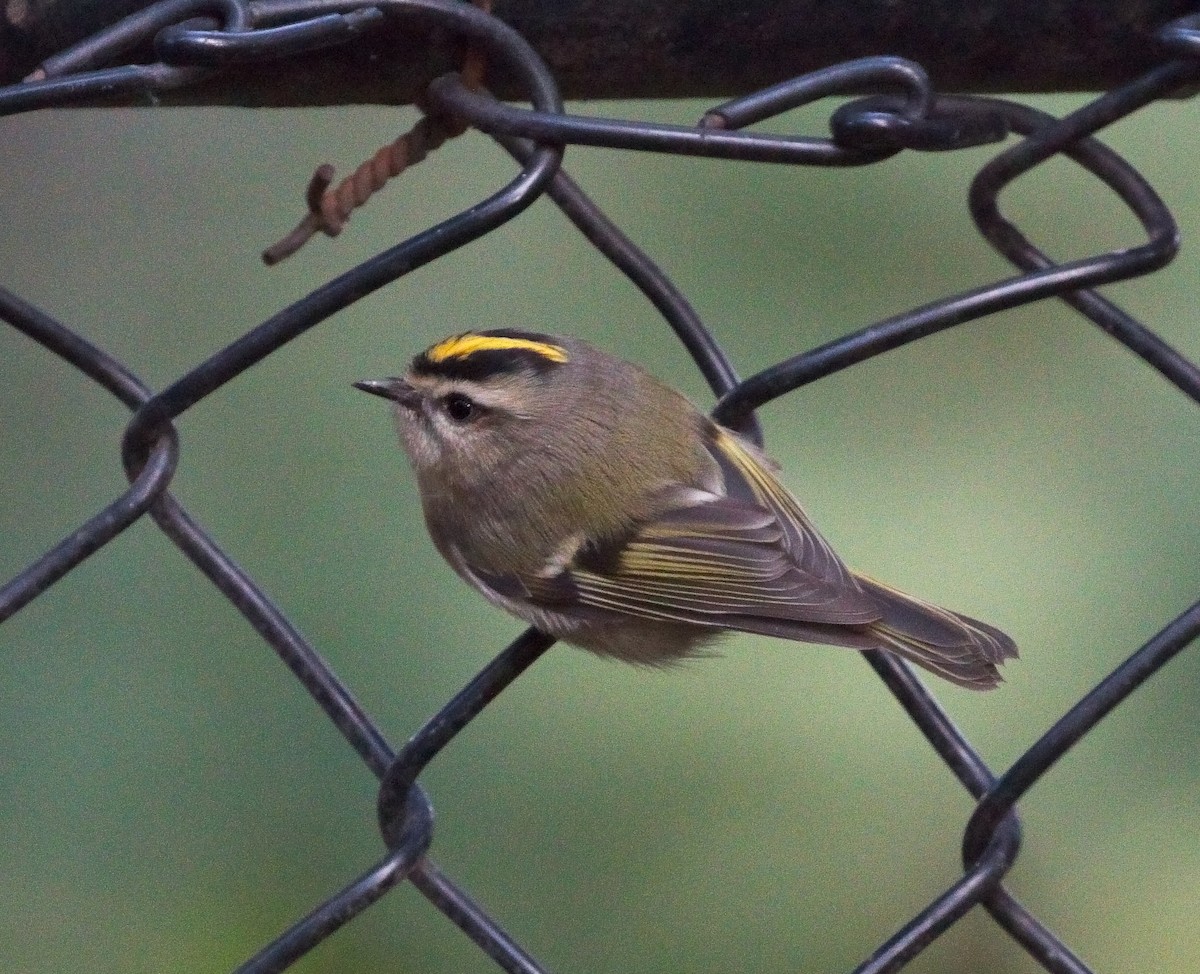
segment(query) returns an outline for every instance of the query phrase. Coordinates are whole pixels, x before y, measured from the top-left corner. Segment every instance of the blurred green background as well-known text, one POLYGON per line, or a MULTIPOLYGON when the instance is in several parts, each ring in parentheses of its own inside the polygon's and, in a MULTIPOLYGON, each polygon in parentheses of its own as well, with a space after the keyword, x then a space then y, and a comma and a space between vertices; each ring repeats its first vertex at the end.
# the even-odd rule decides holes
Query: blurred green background
MULTIPOLYGON (((563 971, 848 971, 955 879, 969 800, 865 665, 852 653, 737 636, 720 657, 655 674, 556 647, 470 726, 423 775, 438 815, 433 857, 546 966, 563 971)), ((0 628, 0 968, 7 972, 221 972, 236 966, 379 857, 372 776, 252 630, 148 521, 141 521, 0 628)), ((1200 413, 1158 375, 1060 305, 1044 303, 958 328, 822 381, 763 410, 768 443, 823 532, 855 567, 1006 628, 1023 648, 999 691, 981 696, 938 683, 937 695, 997 772, 1200 591, 1200 413)), ((176 495, 287 612, 398 746, 521 628, 470 593, 434 555, 386 411, 349 382, 396 371, 418 350, 456 328, 507 325, 573 333, 641 361, 709 406, 712 399, 650 306, 543 200, 513 224, 358 303, 274 355, 184 414, 176 495)), ((411 112, 370 108, 306 112, 217 110, 62 111, 4 120, 0 181, 0 283, 58 316, 159 387, 332 275, 470 203, 511 177, 512 163, 485 136, 464 136, 397 181, 332 242, 321 237, 280 268, 264 270, 256 254, 295 223, 312 166, 330 159, 344 172, 412 122, 411 112)), ((963 203, 970 175, 994 150, 902 157, 859 171, 796 169, 572 149, 567 166, 610 214, 675 277, 745 374, 896 312, 1010 273, 971 228, 963 203)), ((1010 887, 1098 971, 1194 972, 1200 960, 1199 656, 1194 649, 1173 662, 1079 745, 1024 801, 1025 841, 1010 887)), ((10 577, 122 491, 119 439, 128 415, 105 393, 22 336, 1 327, 0 576, 10 577)), ((1198 359, 1194 105, 1157 104, 1106 135, 1161 191, 1185 230, 1185 251, 1164 273, 1108 291, 1189 356, 1198 359)), ((406 885, 298 963, 297 972, 483 972, 494 965, 406 885)), ((1137 224, 1090 178, 1057 161, 1009 190, 1001 205, 1057 258, 1139 243, 1137 224)), ((1040 969, 977 912, 911 964, 910 971, 1021 974, 1040 969)), ((583 105, 584 111, 690 122, 702 104, 583 105)), ((782 123, 820 132, 820 112, 782 123)), ((1060 113, 1081 98, 1039 100, 1060 113)))

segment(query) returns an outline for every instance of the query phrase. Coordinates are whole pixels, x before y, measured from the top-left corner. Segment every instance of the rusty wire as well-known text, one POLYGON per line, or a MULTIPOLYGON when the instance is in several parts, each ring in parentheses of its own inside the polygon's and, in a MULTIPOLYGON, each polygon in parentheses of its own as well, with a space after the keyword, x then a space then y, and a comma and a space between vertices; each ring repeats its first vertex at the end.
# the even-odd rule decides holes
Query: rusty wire
MULTIPOLYGON (((543 193, 648 296, 687 349, 719 399, 714 416, 758 439, 754 409, 821 377, 962 322, 1043 298, 1058 297, 1149 364, 1192 400, 1200 404, 1200 370, 1133 317, 1095 292, 1096 286, 1152 272, 1172 260, 1179 235, 1169 210, 1133 166, 1091 137, 1096 131, 1200 78, 1197 17, 1175 22, 1161 30, 1162 64, 1062 119, 998 99, 939 95, 917 64, 883 56, 838 65, 712 109, 695 128, 566 116, 550 72, 518 34, 484 11, 452 0, 297 0, 265 6, 233 0, 166 0, 46 62, 27 83, 0 90, 0 115, 103 97, 125 98, 197 81, 225 65, 353 41, 389 18, 414 31, 435 27, 455 33, 523 80, 532 109, 501 105, 454 74, 434 80, 427 91, 429 106, 493 135, 522 165, 510 184, 467 210, 390 248, 283 309, 156 394, 102 350, 15 295, 0 289, 0 316, 105 388, 133 412, 122 446, 131 488, 0 589, 0 621, 14 613, 146 513, 244 615, 293 672, 381 783, 377 811, 387 854, 238 969, 247 974, 283 970, 403 880, 410 881, 507 972, 538 972, 544 969, 426 855, 432 836, 432 806, 420 783, 421 772, 448 742, 549 647, 551 639, 530 629, 499 655, 398 751, 394 750, 337 676, 247 575, 235 565, 167 491, 179 456, 174 419, 258 361, 359 298, 509 221, 543 193), (866 165, 904 150, 945 150, 999 141, 1012 131, 1023 136, 981 168, 971 188, 970 209, 981 234, 1019 269, 1017 274, 893 317, 777 364, 743 382, 679 290, 572 182, 560 166, 564 144, 582 144, 779 163, 835 166, 866 165), (1145 230, 1145 243, 1060 264, 1047 257, 999 212, 996 196, 1008 183, 1057 154, 1095 175, 1130 209, 1145 230), (741 128, 829 94, 868 95, 842 104, 831 120, 831 139, 740 132, 741 128), (153 39, 160 62, 108 67, 125 52, 153 39)), ((1006 891, 1003 880, 1021 845, 1016 803, 1077 741, 1200 633, 1199 601, 1173 619, 1065 714, 1002 775, 992 772, 905 663, 888 654, 868 653, 867 660, 976 803, 963 835, 963 875, 857 967, 859 974, 897 971, 975 905, 981 905, 1047 972, 1086 974, 1090 968, 1006 891)))
MULTIPOLYGON (((296 252, 317 232, 332 238, 338 236, 354 211, 363 206, 389 182, 442 146, 449 139, 456 138, 467 130, 467 123, 459 117, 434 112, 424 114, 411 128, 378 150, 337 185, 332 187, 335 168, 326 162, 316 169, 305 194, 308 213, 294 229, 263 251, 263 263, 273 266, 296 252)), ((460 77, 468 90, 474 91, 482 88, 486 67, 486 57, 478 47, 469 46, 464 56, 460 77)), ((491 0, 474 0, 476 6, 486 13, 491 11, 491 0)))

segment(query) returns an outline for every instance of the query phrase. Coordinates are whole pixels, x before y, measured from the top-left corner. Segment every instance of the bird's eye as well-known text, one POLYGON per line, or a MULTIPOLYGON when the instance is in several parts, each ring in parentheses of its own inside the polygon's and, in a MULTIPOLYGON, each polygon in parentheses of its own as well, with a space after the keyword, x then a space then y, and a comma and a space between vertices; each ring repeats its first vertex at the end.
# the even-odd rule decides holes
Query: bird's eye
POLYGON ((474 417, 480 409, 475 402, 466 395, 459 393, 450 393, 443 398, 443 407, 447 416, 452 420, 458 423, 463 423, 474 417))

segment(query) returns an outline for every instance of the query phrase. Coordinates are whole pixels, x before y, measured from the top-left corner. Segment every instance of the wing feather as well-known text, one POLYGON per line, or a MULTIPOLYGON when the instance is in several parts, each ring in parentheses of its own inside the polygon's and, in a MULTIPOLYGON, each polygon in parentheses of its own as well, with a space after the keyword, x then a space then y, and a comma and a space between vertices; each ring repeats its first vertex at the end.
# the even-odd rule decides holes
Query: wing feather
POLYGON ((747 627, 738 623, 750 617, 861 626, 881 618, 877 605, 854 585, 815 576, 796 563, 777 519, 772 512, 741 500, 715 496, 694 505, 665 512, 624 539, 613 550, 582 555, 567 570, 581 604, 641 616, 689 621, 710 626, 747 627))
POLYGON ((797 501, 775 476, 767 459, 732 434, 712 423, 708 431, 711 453, 724 474, 727 495, 751 500, 771 513, 782 534, 782 543, 796 565, 803 570, 836 585, 857 588, 853 575, 817 530, 797 501))

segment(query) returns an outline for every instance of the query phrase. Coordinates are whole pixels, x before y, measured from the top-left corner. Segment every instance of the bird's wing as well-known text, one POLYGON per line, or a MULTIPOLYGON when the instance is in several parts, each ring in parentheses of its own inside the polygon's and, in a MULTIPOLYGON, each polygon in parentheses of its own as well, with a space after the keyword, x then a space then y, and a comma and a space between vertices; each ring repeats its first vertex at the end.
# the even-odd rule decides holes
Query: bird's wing
POLYGON ((757 631, 760 627, 742 624, 754 618, 806 623, 865 624, 880 618, 879 608, 855 586, 839 584, 805 570, 791 557, 785 531, 773 511, 732 498, 717 498, 690 506, 670 510, 638 528, 629 538, 608 550, 582 551, 568 571, 581 604, 625 613, 757 631))
POLYGON ((772 513, 782 533, 780 543, 796 566, 804 572, 838 587, 858 588, 853 575, 817 530, 792 494, 779 482, 769 460, 734 435, 714 423, 709 423, 705 432, 709 452, 720 467, 726 496, 760 506, 772 513))
POLYGON ((800 638, 817 638, 818 633, 806 630, 809 625, 866 625, 881 618, 879 606, 853 583, 820 577, 799 566, 791 553, 794 546, 773 510, 740 499, 696 493, 695 502, 668 510, 637 527, 626 536, 604 544, 582 546, 562 568, 545 576, 501 577, 477 573, 478 579, 503 597, 520 599, 546 609, 571 607, 604 615, 613 613, 800 638))

